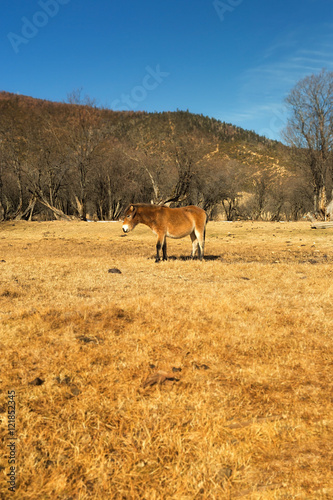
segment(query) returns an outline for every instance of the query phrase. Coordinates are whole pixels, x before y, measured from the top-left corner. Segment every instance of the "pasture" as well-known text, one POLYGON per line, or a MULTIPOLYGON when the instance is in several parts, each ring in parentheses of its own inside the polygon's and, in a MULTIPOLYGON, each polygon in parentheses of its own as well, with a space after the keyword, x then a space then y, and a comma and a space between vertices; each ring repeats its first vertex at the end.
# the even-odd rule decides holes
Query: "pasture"
POLYGON ((168 240, 168 261, 154 264, 156 236, 144 225, 123 236, 120 223, 48 222, 13 222, 0 224, 0 281, 1 417, 0 498, 57 500, 114 499, 294 499, 333 498, 332 334, 333 330, 333 229, 311 230, 310 223, 208 222, 204 262, 183 258, 191 252, 191 239, 168 240), (15 390, 16 492, 8 491, 8 391, 15 390), (122 273, 108 272, 116 267, 122 273))

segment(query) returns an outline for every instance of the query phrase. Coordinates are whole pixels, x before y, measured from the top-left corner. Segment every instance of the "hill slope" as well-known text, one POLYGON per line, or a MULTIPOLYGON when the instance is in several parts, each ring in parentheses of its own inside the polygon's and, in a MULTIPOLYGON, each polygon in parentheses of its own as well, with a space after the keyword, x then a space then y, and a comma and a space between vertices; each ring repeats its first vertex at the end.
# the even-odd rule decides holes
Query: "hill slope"
POLYGON ((198 204, 213 214, 217 207, 223 207, 227 217, 273 217, 292 216, 292 212, 306 210, 306 203, 302 202, 300 208, 291 207, 290 192, 296 181, 297 189, 305 181, 297 177, 286 146, 235 126, 211 118, 182 111, 157 113, 113 111, 82 104, 57 103, 0 91, 1 184, 0 195, 0 215, 4 218, 31 218, 38 213, 46 217, 80 216, 84 219, 87 213, 102 219, 118 217, 126 204, 133 201, 188 203, 198 204), (241 201, 247 200, 246 207, 241 201))

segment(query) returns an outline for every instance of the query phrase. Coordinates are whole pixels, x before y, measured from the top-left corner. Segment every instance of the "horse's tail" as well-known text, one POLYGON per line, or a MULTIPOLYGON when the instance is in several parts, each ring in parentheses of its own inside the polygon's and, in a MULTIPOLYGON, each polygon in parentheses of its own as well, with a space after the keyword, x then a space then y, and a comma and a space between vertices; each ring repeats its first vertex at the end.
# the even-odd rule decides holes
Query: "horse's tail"
POLYGON ((206 226, 208 222, 209 218, 209 216, 207 212, 205 212, 206 214, 206 219, 204 227, 203 237, 203 241, 205 242, 206 232, 206 226))

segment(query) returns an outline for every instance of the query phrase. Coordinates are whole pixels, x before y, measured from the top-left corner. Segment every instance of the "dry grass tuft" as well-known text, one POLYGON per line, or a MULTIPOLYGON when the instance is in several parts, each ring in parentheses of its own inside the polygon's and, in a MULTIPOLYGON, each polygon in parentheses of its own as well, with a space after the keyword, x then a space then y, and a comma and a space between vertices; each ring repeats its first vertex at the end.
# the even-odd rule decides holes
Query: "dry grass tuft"
POLYGON ((170 261, 156 265, 151 258, 154 253, 155 236, 142 226, 124 238, 119 224, 91 224, 71 222, 21 223, 0 225, 0 345, 2 361, 0 410, 3 423, 0 437, 5 451, 8 442, 7 419, 7 390, 16 391, 17 463, 17 491, 13 493, 7 490, 8 458, 6 450, 0 458, 1 499, 53 499, 226 499, 333 498, 332 443, 333 418, 332 403, 332 283, 333 267, 332 231, 312 231, 307 223, 210 223, 207 229, 206 258, 204 262, 186 260, 192 246, 189 239, 169 241, 170 261))

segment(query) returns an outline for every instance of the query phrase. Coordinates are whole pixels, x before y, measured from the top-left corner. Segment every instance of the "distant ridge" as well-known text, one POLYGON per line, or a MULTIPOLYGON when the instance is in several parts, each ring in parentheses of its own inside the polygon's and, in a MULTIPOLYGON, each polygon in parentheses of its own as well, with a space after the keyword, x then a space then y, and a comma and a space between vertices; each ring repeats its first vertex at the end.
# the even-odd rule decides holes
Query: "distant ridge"
MULTIPOLYGON (((218 135, 222 135, 225 139, 228 137, 241 136, 252 142, 275 143, 279 141, 274 141, 258 135, 256 132, 247 130, 229 123, 226 123, 214 118, 181 110, 157 112, 135 111, 120 111, 96 106, 97 108, 104 112, 114 113, 118 115, 139 117, 143 115, 146 116, 155 116, 162 117, 177 116, 184 121, 184 125, 189 125, 190 120, 193 128, 193 117, 195 117, 195 124, 198 128, 205 129, 218 135)), ((34 107, 39 107, 44 105, 57 107, 62 106, 74 106, 74 104, 32 97, 27 95, 5 91, 0 91, 0 100, 5 101, 13 101, 23 106, 34 107)), ((80 103, 81 106, 87 106, 83 103, 80 103)))

